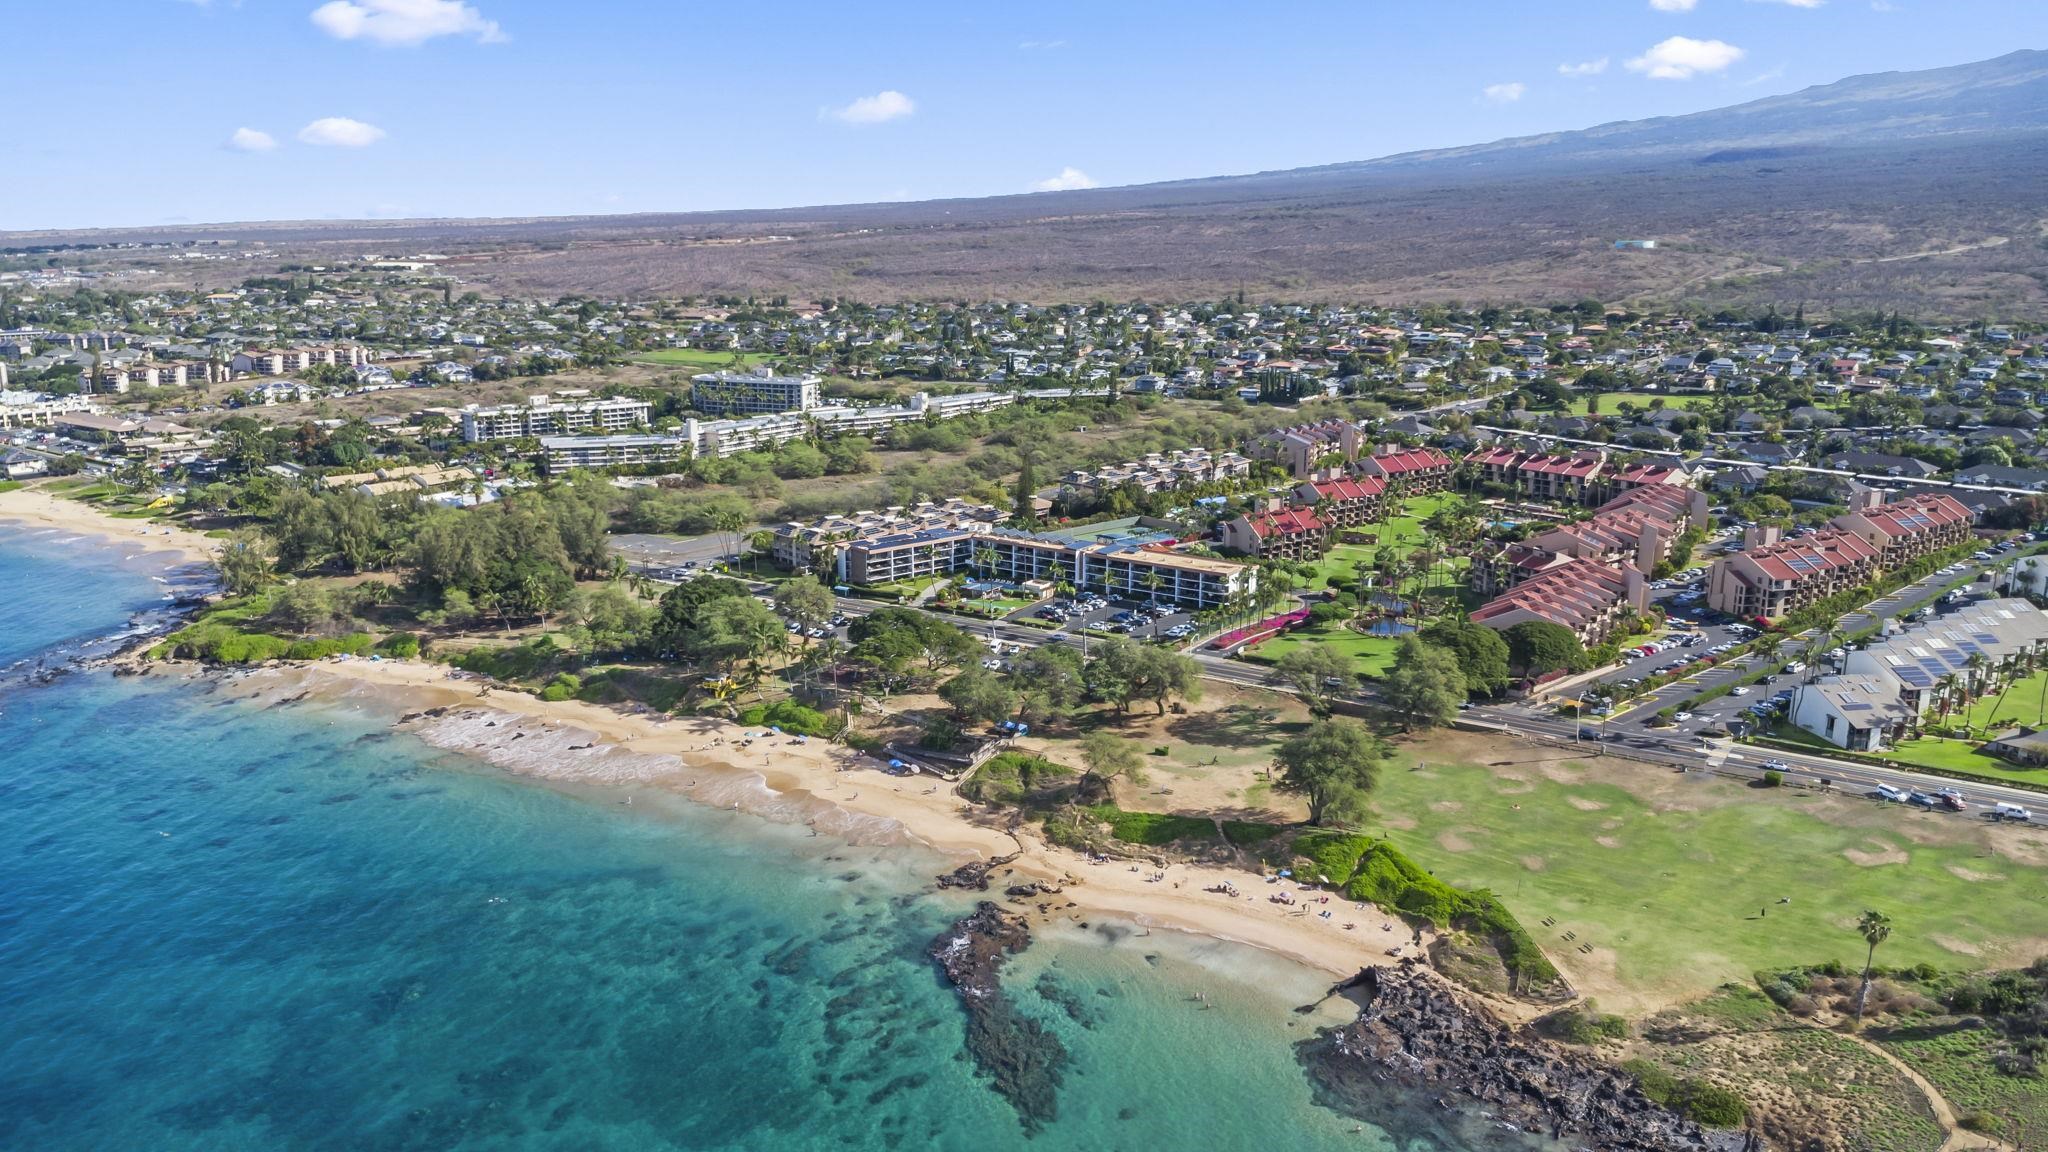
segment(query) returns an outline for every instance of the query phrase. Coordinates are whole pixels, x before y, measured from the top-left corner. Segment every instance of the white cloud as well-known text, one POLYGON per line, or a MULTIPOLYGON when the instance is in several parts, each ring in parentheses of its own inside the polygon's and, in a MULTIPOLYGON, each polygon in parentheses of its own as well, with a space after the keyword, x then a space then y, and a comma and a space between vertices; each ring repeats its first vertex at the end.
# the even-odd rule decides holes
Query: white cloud
POLYGON ((1072 166, 1066 166, 1056 176, 1033 183, 1032 190, 1043 192, 1090 189, 1098 186, 1098 182, 1084 172, 1072 166))
POLYGON ((1061 39, 1052 40, 1029 40, 1019 43, 1020 50, 1028 51, 1041 50, 1054 50, 1064 48, 1068 45, 1068 41, 1061 39))
POLYGON ((1625 67, 1654 79, 1685 80, 1701 74, 1722 71, 1746 55, 1743 49, 1719 40, 1701 40, 1675 35, 1651 47, 1644 55, 1627 61, 1625 67))
POLYGON ((841 107, 821 109, 821 118, 835 119, 847 124, 858 125, 878 124, 913 115, 916 106, 913 100, 899 91, 885 90, 874 95, 861 97, 841 107))
POLYGON ((1581 78, 1599 75, 1607 70, 1610 60, 1604 56, 1594 60, 1573 64, 1560 64, 1557 70, 1560 75, 1571 78, 1581 78))
POLYGON ((274 137, 265 132, 245 127, 236 128, 227 145, 230 149, 247 152, 264 152, 274 150, 278 145, 274 137))
POLYGON ((1510 103, 1520 100, 1526 92, 1526 85, 1520 82, 1505 82, 1487 86, 1482 91, 1482 96, 1489 102, 1500 104, 1510 103))
POLYGON ((1650 0, 1650 7, 1658 11, 1667 12, 1690 12, 1697 6, 1697 0, 1650 0))
POLYGON ((385 138, 386 134, 382 129, 364 122, 344 117, 328 117, 315 120, 300 130, 297 137, 301 142, 312 145, 356 148, 365 147, 385 138))
POLYGON ((320 29, 341 40, 364 39, 385 46, 415 46, 441 36, 469 36, 486 43, 502 42, 506 38, 497 23, 484 17, 480 11, 461 0, 331 0, 312 11, 310 19, 320 29))

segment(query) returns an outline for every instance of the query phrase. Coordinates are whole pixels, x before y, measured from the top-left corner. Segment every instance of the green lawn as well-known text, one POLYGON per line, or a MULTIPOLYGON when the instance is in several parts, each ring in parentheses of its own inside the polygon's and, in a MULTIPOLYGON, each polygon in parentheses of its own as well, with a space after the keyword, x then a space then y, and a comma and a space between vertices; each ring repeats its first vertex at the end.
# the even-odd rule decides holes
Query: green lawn
MULTIPOLYGON (((1618 411, 1618 405, 1623 402, 1632 403, 1640 409, 1647 409, 1653 399, 1664 399, 1666 407, 1687 409, 1708 402, 1710 398, 1703 395, 1661 396, 1651 393, 1605 393, 1600 396, 1600 410, 1603 415, 1615 415, 1618 411)), ((1577 396, 1567 407, 1566 411, 1572 415, 1586 415, 1589 410, 1590 396, 1577 396)))
POLYGON ((1947 723, 1966 723, 1977 729, 2002 729, 2019 725, 2038 726, 2048 721, 2048 667, 2015 683, 2003 697, 1996 693, 1974 701, 1964 710, 1951 710, 1947 723))
MULTIPOLYGON (((1493 889, 1572 977, 1597 986, 1613 982, 1654 995, 1698 993, 1763 968, 1862 958, 1854 921, 1865 908, 1883 909, 1896 923, 1886 963, 1972 967, 2021 961, 2048 938, 2048 842, 2032 831, 1990 830, 1979 822, 1791 790, 1768 792, 1617 760, 1590 767, 1544 749, 1495 744, 1513 758, 1491 766, 1431 759, 1410 749, 1382 775, 1371 826, 1450 884, 1493 889), (1580 942, 1595 946, 1591 956, 1575 951, 1580 942)), ((1626 1011, 1609 997, 1629 993, 1600 986, 1602 1005, 1626 1011)), ((1467 754, 1475 745, 1461 740, 1444 754, 1467 754)))
MULTIPOLYGON (((1379 523, 1348 530, 1377 534, 1378 542, 1374 544, 1337 544, 1316 564, 1317 574, 1311 586, 1322 586, 1331 575, 1353 576, 1359 563, 1370 564, 1379 548, 1392 543, 1403 557, 1428 541, 1429 534, 1422 524, 1455 497, 1447 494, 1434 494, 1409 498, 1405 503, 1402 514, 1379 523)), ((1470 563, 1466 557, 1457 557, 1454 563, 1461 566, 1470 563)))
POLYGON ((1353 631, 1340 624, 1301 627, 1255 647, 1249 656, 1254 660, 1263 663, 1275 662, 1288 652, 1305 644, 1330 647, 1352 657, 1359 673, 1372 677, 1381 676, 1392 667, 1398 638, 1364 635, 1353 631))
MULTIPOLYGON (((634 357, 635 362, 711 370, 733 368, 735 355, 730 352, 690 348, 656 350, 634 357)), ((765 354, 743 353, 739 355, 740 367, 755 367, 771 358, 765 354)))
POLYGON ((1929 736, 1903 741, 1880 755, 1901 763, 1970 774, 1992 779, 2048 786, 2048 768, 2020 768, 1994 756, 1976 751, 1978 742, 1929 736))

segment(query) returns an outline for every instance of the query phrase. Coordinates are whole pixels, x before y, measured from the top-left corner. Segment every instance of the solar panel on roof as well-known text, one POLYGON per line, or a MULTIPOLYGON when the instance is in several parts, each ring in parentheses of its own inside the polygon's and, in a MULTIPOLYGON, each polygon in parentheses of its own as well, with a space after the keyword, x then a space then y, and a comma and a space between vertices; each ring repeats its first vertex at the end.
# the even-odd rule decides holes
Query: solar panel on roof
POLYGON ((1925 672, 1918 669, 1899 669, 1896 674, 1901 681, 1909 685, 1922 688, 1931 687, 1935 680, 1925 672))
POLYGON ((1844 712, 1868 711, 1873 707, 1867 703, 1858 702, 1856 703, 1847 703, 1842 706, 1844 712))

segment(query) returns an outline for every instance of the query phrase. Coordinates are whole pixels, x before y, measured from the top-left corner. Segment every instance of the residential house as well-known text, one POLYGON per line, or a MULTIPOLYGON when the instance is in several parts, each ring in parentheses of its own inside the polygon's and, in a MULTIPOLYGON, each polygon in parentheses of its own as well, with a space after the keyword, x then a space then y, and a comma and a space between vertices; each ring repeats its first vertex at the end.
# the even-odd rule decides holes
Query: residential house
POLYGON ((1330 542, 1331 526, 1307 508, 1290 509, 1247 513, 1223 524, 1220 529, 1220 542, 1224 547, 1247 556, 1295 560, 1316 560, 1327 552, 1330 542))

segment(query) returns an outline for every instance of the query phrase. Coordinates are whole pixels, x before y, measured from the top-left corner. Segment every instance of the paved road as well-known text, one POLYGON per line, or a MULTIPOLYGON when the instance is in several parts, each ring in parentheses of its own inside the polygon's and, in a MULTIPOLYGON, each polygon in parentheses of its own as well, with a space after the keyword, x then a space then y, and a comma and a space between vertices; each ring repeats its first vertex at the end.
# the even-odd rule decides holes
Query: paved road
POLYGON ((1812 785, 1828 779, 1834 789, 1873 794, 1879 785, 1926 792, 1953 787, 1962 792, 1972 808, 1957 818, 1985 818, 1993 801, 2011 803, 2038 810, 2048 809, 2048 800, 2039 793, 1988 782, 1965 781, 1837 760, 1811 754, 1773 750, 1660 732, 1610 725, 1604 729, 1607 740, 1597 740, 1604 730, 1599 724, 1554 717, 1531 717, 1515 709, 1479 707, 1462 714, 1461 725, 1517 736, 1534 736, 1566 742, 1582 740, 1586 755, 1598 755, 1602 746, 1629 756, 1693 770, 1706 768, 1760 779, 1766 760, 1783 763, 1787 778, 1812 785))

